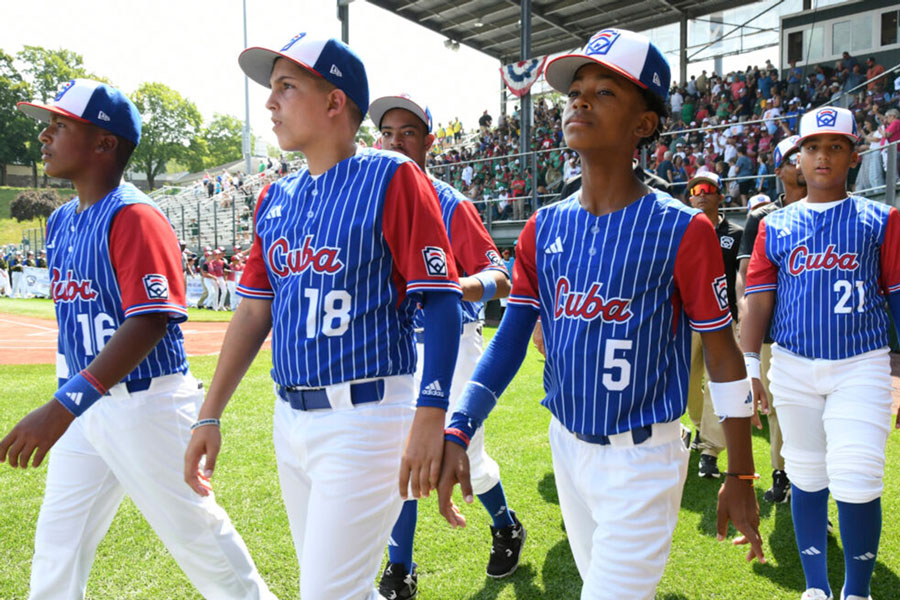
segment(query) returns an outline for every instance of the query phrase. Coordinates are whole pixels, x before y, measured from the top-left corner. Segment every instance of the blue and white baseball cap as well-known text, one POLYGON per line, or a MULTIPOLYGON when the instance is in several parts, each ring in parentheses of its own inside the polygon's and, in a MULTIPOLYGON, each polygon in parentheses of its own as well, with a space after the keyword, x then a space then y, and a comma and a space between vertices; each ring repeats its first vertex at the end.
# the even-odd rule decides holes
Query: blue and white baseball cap
POLYGON ((752 211, 756 208, 763 205, 767 204, 771 202, 771 199, 768 195, 761 193, 749 197, 748 202, 748 212, 752 211))
POLYGON ((776 147, 773 156, 774 168, 779 168, 787 157, 794 152, 799 150, 797 143, 800 138, 798 135, 794 135, 781 140, 776 147))
POLYGON ((643 89, 647 89, 665 101, 668 97, 671 76, 668 62, 658 47, 645 36, 628 30, 609 28, 598 32, 589 41, 581 52, 560 56, 550 61, 545 70, 545 80, 557 91, 567 93, 578 69, 587 64, 595 63, 606 67, 625 77, 643 89))
POLYGON ((851 111, 838 107, 826 106, 809 111, 802 116, 800 121, 798 146, 802 145, 805 140, 812 136, 830 134, 844 135, 854 144, 858 139, 856 121, 851 111))
POLYGON ((361 59, 350 47, 335 38, 323 39, 315 39, 304 33, 298 33, 278 51, 259 47, 246 48, 239 56, 239 65, 246 75, 256 82, 266 87, 271 87, 269 81, 275 61, 279 58, 284 58, 293 62, 304 69, 324 79, 345 93, 357 105, 364 117, 367 112, 369 104, 369 90, 365 68, 361 59))
POLYGON ((64 116, 79 121, 92 124, 130 141, 137 145, 140 141, 142 125, 141 116, 133 102, 119 90, 100 82, 86 79, 73 79, 62 86, 53 100, 48 104, 25 102, 17 102, 17 108, 26 115, 42 122, 49 122, 53 114, 64 116))
POLYGON ((431 113, 428 106, 413 99, 409 94, 403 93, 393 96, 384 96, 377 99, 372 102, 369 108, 369 113, 370 117, 375 124, 377 128, 381 129, 381 122, 385 114, 391 110, 398 108, 404 109, 410 112, 423 121, 426 126, 428 134, 432 132, 433 122, 431 113))

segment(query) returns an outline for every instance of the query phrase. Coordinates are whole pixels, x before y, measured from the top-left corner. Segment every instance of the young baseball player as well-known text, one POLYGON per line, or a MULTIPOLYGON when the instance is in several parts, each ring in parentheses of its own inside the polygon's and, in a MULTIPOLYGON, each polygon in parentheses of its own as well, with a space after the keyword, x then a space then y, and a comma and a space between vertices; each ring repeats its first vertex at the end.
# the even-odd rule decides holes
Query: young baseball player
POLYGON ((211 475, 221 443, 217 420, 271 328, 273 339, 273 376, 275 387, 274 443, 283 496, 300 565, 300 595, 304 600, 377 599, 373 584, 386 543, 408 489, 418 498, 436 486, 443 446, 443 426, 461 329, 460 285, 434 187, 413 161, 398 154, 357 148, 354 137, 370 102, 364 64, 350 48, 336 39, 319 40, 300 33, 279 51, 250 47, 240 55, 239 65, 251 79, 272 89, 267 103, 282 150, 304 152, 309 167, 285 177, 262 191, 256 212, 255 238, 237 292, 244 297, 228 329, 214 378, 185 459, 185 479, 200 494, 206 493, 197 464, 206 455, 206 474, 211 475), (425 351, 422 385, 417 393, 414 382, 416 362, 413 316, 419 302, 424 309, 425 351))
POLYGON ((568 95, 562 123, 567 145, 577 151, 583 163, 583 188, 565 201, 539 209, 529 220, 518 240, 511 296, 506 314, 467 388, 448 429, 439 493, 442 514, 453 526, 466 524, 449 497, 458 480, 467 503, 472 501, 465 448, 521 364, 536 320, 540 314, 546 353, 544 405, 553 413, 549 433, 560 506, 575 561, 583 579, 582 598, 651 598, 662 574, 676 522, 689 454, 682 440, 679 419, 685 409, 691 329, 702 331, 713 403, 726 434, 730 473, 719 495, 718 536, 724 540, 729 518, 745 536, 737 541, 752 544, 747 559, 763 557, 753 485, 754 472, 750 441, 751 389, 733 336, 721 253, 710 221, 699 211, 644 185, 634 174, 631 160, 637 145, 657 136, 670 79, 669 66, 660 51, 644 35, 608 28, 594 35, 581 52, 553 59, 545 74, 552 87, 568 95))
POLYGON ((0 460, 21 468, 40 465, 47 451, 56 443, 49 462, 44 500, 36 527, 30 599, 83 598, 95 551, 110 525, 124 494, 129 495, 201 594, 208 598, 256 599, 273 597, 261 580, 241 538, 212 496, 198 497, 182 484, 181 462, 202 398, 202 385, 189 373, 180 326, 187 316, 178 242, 162 211, 132 185, 120 183, 125 166, 140 140, 141 120, 135 106, 122 92, 96 81, 77 79, 66 84, 50 104, 18 103, 20 111, 49 125, 39 135, 47 174, 71 180, 79 194, 49 216, 46 237, 53 298, 59 327, 58 390, 51 400, 22 419, 0 443, 0 460))
MULTIPOLYGON (((464 385, 470 378, 483 351, 482 324, 479 315, 483 303, 492 299, 508 296, 510 288, 508 273, 491 238, 485 229, 475 206, 451 186, 434 178, 430 178, 440 201, 443 220, 457 264, 463 294, 462 299, 463 326, 457 363, 453 378, 450 406, 455 407, 464 385)), ((474 491, 492 518, 492 548, 486 574, 492 577, 503 577, 512 573, 517 566, 526 531, 509 508, 499 476, 499 465, 485 452, 483 430, 479 430, 468 447, 474 491)), ((434 141, 431 113, 427 106, 405 95, 380 97, 370 105, 370 116, 381 132, 383 149, 395 151, 411 158, 424 170, 426 157, 434 141)), ((404 599, 414 597, 417 587, 417 573, 412 559, 417 510, 417 500, 410 500, 405 503, 399 519, 393 528, 389 545, 389 561, 380 582, 379 591, 385 598, 404 599)), ((418 344, 417 384, 421 383, 423 347, 418 344)), ((417 312, 417 325, 421 320, 421 314, 417 312)))
MULTIPOLYGON (((744 293, 747 270, 760 223, 766 216, 805 197, 807 193, 806 182, 798 166, 799 148, 795 145, 800 136, 790 136, 779 142, 773 154, 775 173, 784 186, 784 192, 773 202, 750 212, 747 217, 738 255, 739 264, 736 285, 739 312, 742 316, 746 311, 744 293)), ((760 409, 767 416, 770 445, 770 459, 772 467, 772 485, 764 494, 764 499, 769 502, 778 503, 788 502, 790 495, 790 482, 784 469, 784 459, 781 454, 783 439, 776 411, 771 400, 768 377, 772 343, 771 336, 767 333, 760 355, 761 364, 760 377, 768 399, 767 405, 760 409)))
MULTIPOLYGON (((696 447, 701 453, 698 466, 698 475, 703 478, 720 478, 720 472, 717 462, 719 453, 725 448, 724 433, 713 408, 707 385, 708 375, 704 366, 701 334, 695 331, 692 335, 690 376, 687 404, 688 415, 695 426, 697 441, 696 447)), ((725 270, 729 309, 733 319, 737 318, 735 287, 737 264, 736 258, 743 231, 740 226, 731 222, 719 210, 724 199, 722 182, 716 173, 702 172, 688 182, 687 189, 691 206, 701 210, 714 226, 718 240, 725 270)))
POLYGON ((900 318, 900 216, 896 208, 846 194, 847 171, 856 163, 856 123, 850 110, 825 106, 802 115, 799 131, 799 164, 809 190, 805 199, 770 214, 760 224, 747 274, 747 314, 742 326, 742 343, 756 396, 763 397, 758 354, 770 324, 773 343, 769 380, 784 439, 782 452, 792 487, 791 504, 796 538, 807 585, 802 600, 833 598, 827 574, 826 548, 827 506, 829 492, 836 498, 846 568, 841 600, 867 599, 879 544, 886 440, 890 431, 891 387, 886 300, 896 324, 900 318))

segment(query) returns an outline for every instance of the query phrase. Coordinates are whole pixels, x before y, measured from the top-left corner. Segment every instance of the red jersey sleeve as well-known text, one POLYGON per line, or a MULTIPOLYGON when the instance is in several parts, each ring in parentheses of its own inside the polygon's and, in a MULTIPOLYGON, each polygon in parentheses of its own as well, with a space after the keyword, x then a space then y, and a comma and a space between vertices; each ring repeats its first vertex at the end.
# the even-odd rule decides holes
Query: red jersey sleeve
POLYGON ((435 190, 428 178, 413 162, 404 162, 395 172, 386 192, 383 219, 383 233, 393 256, 396 272, 406 285, 405 293, 429 291, 451 291, 462 294, 454 258, 442 219, 439 201, 435 190))
POLYGON ((494 270, 500 271, 508 276, 510 276, 490 236, 487 232, 475 207, 471 202, 460 202, 454 211, 451 223, 451 243, 454 256, 465 274, 470 276, 483 271, 494 270))
POLYGON ((776 291, 778 268, 776 264, 772 263, 766 252, 767 229, 765 219, 759 223, 759 228, 748 267, 745 291, 745 296, 755 293, 771 291, 776 291))
POLYGON ((890 208, 885 234, 881 249, 881 285, 885 295, 900 292, 900 212, 895 208, 890 208))
POLYGON ((697 214, 688 225, 677 250, 674 272, 675 284, 692 328, 699 332, 715 331, 730 325, 732 319, 729 307, 726 277, 724 273, 724 265, 719 240, 712 225, 704 214, 697 214))
POLYGON ((528 306, 536 310, 540 310, 539 291, 536 264, 536 222, 537 212, 527 221, 517 241, 515 261, 513 267, 513 281, 511 293, 508 300, 509 304, 528 306))
POLYGON ((269 190, 269 185, 266 185, 260 193, 254 215, 254 237, 248 258, 236 290, 237 294, 249 298, 270 300, 274 298, 274 293, 265 266, 261 240, 256 231, 255 225, 257 217, 269 190))
POLYGON ((116 273, 122 301, 122 308, 126 318, 149 313, 167 313, 172 320, 179 322, 187 320, 184 277, 181 266, 181 252, 174 231, 164 215, 155 206, 140 203, 123 206, 115 216, 110 227, 109 242, 111 263, 116 273))

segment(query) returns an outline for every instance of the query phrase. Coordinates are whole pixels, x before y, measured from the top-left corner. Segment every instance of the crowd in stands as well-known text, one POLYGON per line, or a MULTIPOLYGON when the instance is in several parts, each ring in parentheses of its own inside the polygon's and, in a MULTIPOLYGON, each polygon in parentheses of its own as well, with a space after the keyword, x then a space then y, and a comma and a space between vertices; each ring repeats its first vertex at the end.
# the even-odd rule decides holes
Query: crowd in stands
MULTIPOLYGON (((671 194, 685 200, 686 184, 698 171, 711 170, 728 180, 726 203, 731 206, 745 206, 749 197, 761 192, 771 197, 776 194, 772 153, 779 140, 797 133, 799 118, 807 109, 827 104, 846 106, 855 113, 860 133, 859 152, 879 148, 900 138, 900 78, 886 73, 873 56, 862 62, 846 52, 834 66, 818 65, 809 72, 793 63, 782 73, 768 61, 762 67, 752 66, 720 76, 705 71, 672 88, 668 105, 669 115, 659 140, 648 148, 647 168, 669 183, 671 194)), ((540 96, 534 100, 534 123, 529 147, 537 155, 518 155, 520 126, 518 107, 509 116, 501 115, 495 127, 487 110, 480 118, 478 132, 448 148, 446 143, 436 147, 428 162, 432 172, 474 200, 486 218, 489 210, 493 219, 525 219, 532 209, 532 188, 536 188, 538 205, 554 200, 563 182, 580 173, 579 157, 565 148, 561 120, 564 101, 540 96)), ((860 191, 884 186, 887 152, 867 152, 850 175, 850 188, 860 191)))

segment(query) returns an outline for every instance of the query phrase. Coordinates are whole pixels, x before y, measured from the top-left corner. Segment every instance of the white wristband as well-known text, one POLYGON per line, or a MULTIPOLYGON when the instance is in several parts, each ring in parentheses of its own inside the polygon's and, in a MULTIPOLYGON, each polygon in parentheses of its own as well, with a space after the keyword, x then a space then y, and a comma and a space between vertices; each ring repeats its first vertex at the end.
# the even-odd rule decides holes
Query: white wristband
POLYGON ((727 382, 707 382, 715 414, 723 420, 727 418, 744 418, 753 416, 754 409, 751 380, 748 378, 740 380, 727 382))
POLYGON ((752 379, 760 379, 760 359, 757 357, 745 355, 744 356, 745 367, 747 372, 748 377, 752 379))

